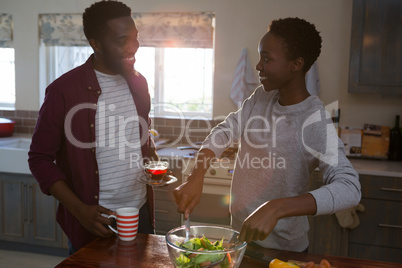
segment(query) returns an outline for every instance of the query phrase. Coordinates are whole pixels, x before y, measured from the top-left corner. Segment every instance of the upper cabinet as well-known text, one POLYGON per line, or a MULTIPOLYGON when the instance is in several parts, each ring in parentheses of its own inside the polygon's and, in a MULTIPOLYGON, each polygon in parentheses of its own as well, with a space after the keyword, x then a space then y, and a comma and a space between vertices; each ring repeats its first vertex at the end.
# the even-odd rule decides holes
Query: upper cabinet
POLYGON ((386 96, 395 96, 402 97, 402 8, 402 0, 354 0, 353 5, 352 29, 350 55, 349 80, 348 91, 351 93, 377 93, 386 96))

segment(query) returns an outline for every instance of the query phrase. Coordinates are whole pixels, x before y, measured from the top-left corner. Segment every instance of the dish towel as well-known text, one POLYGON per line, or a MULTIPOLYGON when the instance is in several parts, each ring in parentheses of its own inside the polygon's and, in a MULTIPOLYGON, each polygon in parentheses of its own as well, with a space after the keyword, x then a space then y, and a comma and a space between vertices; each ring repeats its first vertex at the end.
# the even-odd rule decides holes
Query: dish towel
POLYGON ((358 206, 348 209, 335 213, 336 216, 341 227, 346 228, 352 229, 357 227, 360 223, 359 216, 358 218, 357 212, 361 212, 365 211, 365 207, 361 204, 356 205, 358 206))
POLYGON ((250 63, 248 56, 247 50, 245 47, 242 51, 240 58, 237 65, 231 89, 230 96, 236 106, 237 105, 239 109, 241 105, 246 98, 250 96, 253 91, 257 86, 259 82, 255 75, 254 70, 250 63))
POLYGON ((318 96, 320 89, 318 73, 317 66, 317 62, 315 62, 307 73, 306 76, 305 81, 306 79, 306 86, 309 93, 313 96, 318 96))

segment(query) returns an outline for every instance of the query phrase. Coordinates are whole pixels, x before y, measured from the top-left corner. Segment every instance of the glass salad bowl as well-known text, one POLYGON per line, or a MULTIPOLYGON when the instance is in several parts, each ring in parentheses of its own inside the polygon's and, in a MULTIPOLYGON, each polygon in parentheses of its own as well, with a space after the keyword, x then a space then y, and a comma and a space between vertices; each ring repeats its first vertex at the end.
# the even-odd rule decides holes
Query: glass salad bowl
POLYGON ((186 231, 184 226, 179 227, 171 230, 166 234, 166 240, 169 256, 172 263, 175 267, 182 268, 214 267, 229 268, 234 268, 239 267, 244 255, 246 249, 247 243, 238 241, 239 232, 227 227, 210 225, 190 226, 190 238, 186 243, 186 231))

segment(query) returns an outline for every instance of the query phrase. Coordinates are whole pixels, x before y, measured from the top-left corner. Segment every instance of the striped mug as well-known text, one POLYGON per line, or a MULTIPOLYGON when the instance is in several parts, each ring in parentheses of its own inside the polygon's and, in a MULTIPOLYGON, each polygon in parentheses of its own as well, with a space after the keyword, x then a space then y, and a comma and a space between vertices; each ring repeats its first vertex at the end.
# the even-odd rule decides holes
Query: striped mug
POLYGON ((131 241, 135 239, 137 234, 139 219, 139 209, 134 207, 126 207, 124 208, 120 208, 116 210, 116 215, 109 215, 108 218, 113 218, 116 220, 117 230, 110 225, 107 226, 118 235, 119 239, 123 241, 131 241))

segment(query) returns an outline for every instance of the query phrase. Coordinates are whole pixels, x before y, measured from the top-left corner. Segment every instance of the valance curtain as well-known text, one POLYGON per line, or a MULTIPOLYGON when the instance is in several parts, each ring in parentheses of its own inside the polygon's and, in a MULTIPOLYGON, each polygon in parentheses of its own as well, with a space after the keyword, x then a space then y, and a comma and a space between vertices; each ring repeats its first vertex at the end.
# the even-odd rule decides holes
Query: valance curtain
MULTIPOLYGON (((186 13, 133 13, 132 15, 139 33, 139 41, 141 46, 156 47, 186 47, 209 48, 213 48, 214 18, 214 14, 209 12, 188 12, 186 13)), ((83 32, 82 21, 82 14, 41 14, 39 18, 40 28, 40 37, 46 46, 87 46, 88 43, 83 32)))
POLYGON ((10 14, 0 14, 0 47, 13 47, 13 42, 12 15, 10 14))
POLYGON ((88 42, 85 37, 83 30, 82 19, 82 14, 40 14, 39 17, 40 37, 43 42, 46 46, 89 46, 88 42))
POLYGON ((202 48, 213 48, 213 33, 214 13, 198 13, 133 13, 133 18, 139 33, 139 41, 141 46, 158 47, 179 47, 202 48))

